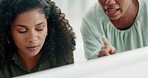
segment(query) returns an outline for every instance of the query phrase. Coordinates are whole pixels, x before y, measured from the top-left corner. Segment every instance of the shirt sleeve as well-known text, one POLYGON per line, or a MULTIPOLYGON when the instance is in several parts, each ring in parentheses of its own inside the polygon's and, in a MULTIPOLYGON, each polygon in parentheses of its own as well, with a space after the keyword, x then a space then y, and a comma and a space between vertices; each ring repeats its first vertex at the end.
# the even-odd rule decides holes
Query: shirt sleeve
POLYGON ((102 40, 100 39, 103 39, 99 37, 102 36, 100 34, 96 34, 95 32, 96 31, 91 28, 93 26, 89 26, 88 22, 90 21, 87 22, 85 18, 82 19, 81 30, 80 28, 82 36, 84 44, 84 48, 85 54, 86 59, 89 59, 87 60, 97 58, 100 50, 102 47, 102 42, 101 44, 102 40))

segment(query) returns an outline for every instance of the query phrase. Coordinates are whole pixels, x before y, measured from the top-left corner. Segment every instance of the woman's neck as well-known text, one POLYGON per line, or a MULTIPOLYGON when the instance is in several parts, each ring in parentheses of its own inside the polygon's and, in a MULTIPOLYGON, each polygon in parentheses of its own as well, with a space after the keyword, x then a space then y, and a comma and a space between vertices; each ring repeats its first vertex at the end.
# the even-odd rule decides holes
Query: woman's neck
POLYGON ((28 71, 32 71, 35 67, 41 55, 41 53, 38 54, 38 55, 30 57, 28 56, 20 56, 19 54, 20 61, 21 59, 22 65, 23 63, 25 67, 28 71))
POLYGON ((134 0, 136 1, 132 3, 134 4, 131 4, 131 6, 127 12, 126 11, 126 15, 122 16, 120 19, 112 21, 112 22, 117 29, 124 30, 130 28, 134 22, 138 14, 139 7, 138 2, 135 2, 138 0, 134 0))

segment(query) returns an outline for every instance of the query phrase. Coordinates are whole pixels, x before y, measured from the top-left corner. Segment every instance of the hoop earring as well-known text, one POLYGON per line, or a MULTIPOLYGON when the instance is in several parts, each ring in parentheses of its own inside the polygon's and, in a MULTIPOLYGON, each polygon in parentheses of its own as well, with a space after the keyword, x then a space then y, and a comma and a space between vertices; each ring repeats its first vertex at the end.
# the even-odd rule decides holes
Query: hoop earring
POLYGON ((7 36, 7 43, 10 44, 9 38, 7 36))

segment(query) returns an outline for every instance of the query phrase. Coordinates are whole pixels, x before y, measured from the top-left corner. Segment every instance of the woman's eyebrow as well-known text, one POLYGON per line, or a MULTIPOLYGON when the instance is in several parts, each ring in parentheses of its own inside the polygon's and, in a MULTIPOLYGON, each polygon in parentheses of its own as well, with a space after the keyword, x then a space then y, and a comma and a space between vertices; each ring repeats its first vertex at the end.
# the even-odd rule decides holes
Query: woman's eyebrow
MULTIPOLYGON (((15 25, 17 26, 24 27, 28 27, 25 25, 17 24, 19 25, 15 25)), ((37 24, 34 26, 38 26, 45 23, 43 22, 37 24)))
POLYGON ((37 24, 34 26, 38 26, 45 23, 43 22, 37 24))
POLYGON ((28 27, 26 25, 22 25, 18 24, 17 26, 24 27, 28 27))

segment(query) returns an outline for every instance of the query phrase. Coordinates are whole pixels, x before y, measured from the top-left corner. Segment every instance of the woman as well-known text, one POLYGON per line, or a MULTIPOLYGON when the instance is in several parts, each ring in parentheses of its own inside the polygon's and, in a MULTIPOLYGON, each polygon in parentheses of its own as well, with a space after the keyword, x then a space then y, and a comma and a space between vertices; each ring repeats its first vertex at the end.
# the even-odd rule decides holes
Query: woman
POLYGON ((98 2, 94 4, 91 8, 86 14, 83 18, 82 23, 81 32, 83 37, 84 43, 84 47, 87 59, 92 59, 96 58, 110 55, 115 54, 119 52, 123 52, 125 51, 143 47, 148 46, 148 37, 147 33, 148 29, 148 22, 147 24, 148 18, 148 7, 147 9, 148 2, 145 0, 98 0, 98 2))
POLYGON ((0 13, 0 18, 1 16, 0 23, 0 27, 1 25, 0 32, 0 61, 1 66, 0 73, 0 78, 7 78, 22 75, 47 69, 65 65, 73 63, 73 52, 75 48, 75 43, 74 38, 75 40, 74 32, 72 31, 72 27, 70 26, 63 13, 62 14, 60 10, 57 6, 56 7, 54 2, 49 0, 3 0, 1 3, 0 8, 1 6, 0 13))

